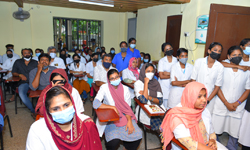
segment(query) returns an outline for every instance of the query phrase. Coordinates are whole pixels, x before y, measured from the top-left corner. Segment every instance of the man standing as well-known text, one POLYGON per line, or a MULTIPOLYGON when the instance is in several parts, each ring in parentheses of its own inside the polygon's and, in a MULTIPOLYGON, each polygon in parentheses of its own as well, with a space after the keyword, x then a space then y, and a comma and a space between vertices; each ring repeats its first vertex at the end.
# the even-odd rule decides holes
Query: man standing
POLYGON ((48 54, 50 55, 51 59, 50 66, 53 66, 57 68, 66 69, 63 59, 60 58, 56 56, 56 47, 52 46, 48 47, 48 54))
POLYGON ((51 72, 57 68, 53 66, 49 66, 51 59, 51 57, 47 54, 43 53, 45 54, 41 54, 38 58, 39 61, 37 67, 30 71, 29 74, 29 85, 30 89, 34 91, 37 90, 43 90, 46 86, 50 84, 50 78, 51 72))
POLYGON ((13 66, 12 70, 12 74, 13 76, 17 76, 21 78, 20 82, 19 80, 18 89, 19 95, 22 101, 30 110, 32 114, 32 117, 35 118, 35 112, 32 104, 30 100, 27 95, 29 88, 29 73, 32 69, 36 68, 38 64, 37 61, 32 59, 31 50, 26 48, 27 49, 22 49, 21 53, 23 57, 23 58, 16 60, 13 66))

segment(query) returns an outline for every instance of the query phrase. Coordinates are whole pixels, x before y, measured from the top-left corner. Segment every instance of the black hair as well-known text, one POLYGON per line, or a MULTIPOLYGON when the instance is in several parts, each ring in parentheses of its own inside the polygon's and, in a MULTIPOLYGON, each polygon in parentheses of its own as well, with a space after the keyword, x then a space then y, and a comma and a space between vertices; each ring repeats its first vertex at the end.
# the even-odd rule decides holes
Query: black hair
POLYGON ((75 54, 76 52, 77 51, 79 50, 81 53, 80 49, 76 48, 78 49, 75 49, 75 54))
POLYGON ((78 54, 74 54, 72 57, 73 60, 76 55, 80 60, 81 58, 78 54))
POLYGON ((41 53, 44 53, 44 50, 42 49, 40 49, 41 53))
POLYGON ((151 60, 151 57, 149 53, 146 53, 144 56, 145 59, 145 56, 148 56, 149 58, 148 64, 151 60))
POLYGON ((69 48, 65 47, 62 49, 66 51, 67 50, 68 52, 68 49, 69 48))
POLYGON ((131 43, 134 39, 136 42, 136 39, 132 37, 132 38, 129 39, 128 43, 131 43))
POLYGON ((145 53, 143 52, 141 52, 139 53, 145 55, 145 53))
POLYGON ((113 47, 109 49, 111 50, 109 51, 114 50, 116 49, 113 47))
POLYGON ((109 79, 110 75, 112 75, 113 73, 117 73, 119 76, 119 71, 118 73, 117 69, 110 69, 107 73, 109 79))
POLYGON ((240 46, 241 46, 245 47, 243 46, 248 43, 250 40, 250 38, 246 38, 244 39, 240 42, 240 46))
POLYGON ((151 63, 146 63, 145 67, 145 71, 149 66, 152 66, 155 72, 155 68, 153 64, 151 63))
POLYGON ((25 50, 29 50, 31 54, 32 53, 33 55, 33 52, 31 48, 23 48, 21 51, 22 56, 23 54, 24 49, 25 50))
POLYGON ((223 47, 221 43, 217 42, 214 42, 210 44, 208 48, 210 50, 214 47, 218 45, 221 46, 221 50, 223 50, 223 47))
POLYGON ((102 58, 103 61, 105 57, 110 57, 112 59, 111 55, 109 54, 104 54, 102 58))
POLYGON ((88 51, 92 51, 92 49, 88 49, 87 52, 88 53, 90 52, 88 51))
POLYGON ((168 44, 169 45, 173 48, 172 44, 168 42, 164 42, 166 43, 163 43, 161 47, 162 51, 163 53, 165 48, 168 44))
POLYGON ((59 75, 64 79, 65 79, 66 82, 66 80, 62 75, 58 73, 52 73, 50 79, 50 81, 52 81, 54 77, 59 75))
MULTIPOLYGON (((100 57, 104 52, 105 54, 103 56, 107 53, 104 51, 103 50, 100 54, 100 57)), ((102 57, 102 59, 103 59, 103 58, 102 57)))
POLYGON ((12 54, 13 53, 12 49, 7 49, 6 52, 6 54, 9 50, 12 54))
POLYGON ((120 48, 122 44, 125 43, 127 48, 128 45, 126 41, 122 41, 120 44, 120 48))
POLYGON ((13 47, 14 49, 14 45, 12 44, 8 44, 4 47, 8 48, 6 47, 13 47))
POLYGON ((55 86, 53 87, 46 93, 45 106, 48 113, 49 113, 49 108, 51 104, 51 100, 55 97, 61 95, 61 94, 68 98, 72 101, 71 98, 69 94, 66 90, 59 86, 55 86))
POLYGON ((188 54, 188 50, 184 48, 179 48, 177 51, 177 56, 181 56, 179 55, 184 52, 188 54))
POLYGON ((40 61, 41 58, 44 57, 48 58, 50 63, 51 59, 51 56, 46 53, 43 53, 39 55, 38 60, 40 61))
POLYGON ((102 48, 106 49, 103 45, 101 48, 102 50, 102 48))
POLYGON ((90 56, 93 57, 96 55, 98 56, 98 53, 94 53, 90 56))
POLYGON ((231 55, 232 52, 236 50, 240 50, 242 54, 242 52, 243 52, 240 46, 231 46, 228 50, 227 54, 230 55, 231 55))
POLYGON ((39 50, 37 51, 41 52, 41 49, 37 48, 36 47, 35 51, 39 50))

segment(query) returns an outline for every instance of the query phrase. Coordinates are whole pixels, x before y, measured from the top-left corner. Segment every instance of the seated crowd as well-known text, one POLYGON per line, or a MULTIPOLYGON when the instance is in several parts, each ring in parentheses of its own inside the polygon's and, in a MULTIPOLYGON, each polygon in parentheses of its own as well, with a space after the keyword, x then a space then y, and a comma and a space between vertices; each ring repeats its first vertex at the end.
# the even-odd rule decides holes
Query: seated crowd
POLYGON ((19 82, 9 82, 5 88, 11 89, 12 97, 4 102, 9 103, 14 101, 14 94, 17 90, 20 98, 30 111, 33 118, 39 114, 40 118, 31 125, 28 135, 26 145, 26 150, 41 149, 73 149, 102 150, 101 138, 104 136, 106 150, 116 150, 121 142, 126 150, 136 150, 140 145, 143 133, 140 124, 147 127, 161 137, 163 149, 179 150, 181 145, 191 150, 222 150, 226 149, 237 150, 239 142, 242 146, 242 150, 250 150, 250 73, 250 38, 243 39, 239 45, 230 47, 227 51, 227 58, 221 62, 217 61, 224 50, 222 44, 215 42, 211 43, 207 51, 207 57, 197 59, 193 65, 187 62, 190 54, 186 48, 179 48, 176 53, 176 57, 173 56, 173 46, 167 42, 162 44, 161 49, 164 55, 158 62, 152 61, 149 53, 140 52, 136 47, 136 38, 130 38, 128 42, 122 41, 120 45, 120 53, 113 48, 107 53, 104 47, 97 47, 93 50, 83 45, 83 49, 73 48, 72 56, 66 47, 57 49, 53 46, 48 47, 47 53, 37 47, 34 58, 32 49, 26 48, 22 49, 21 53, 22 59, 14 51, 14 45, 6 44, 6 54, 0 57, 0 70, 6 70, 5 80, 13 76, 21 78, 19 82), (84 114, 84 105, 88 97, 91 101, 94 109, 113 109, 119 117, 119 121, 109 122, 101 122, 97 119, 93 121, 90 117, 84 114), (149 116, 147 111, 137 104, 156 105, 167 113, 163 116, 149 116), (27 94, 30 91, 43 90, 34 108, 27 94), (219 139, 222 133, 227 133, 229 138, 227 145, 222 145, 219 139), (171 141, 175 139, 181 144, 171 141), (99 90, 93 89, 98 86, 99 90))

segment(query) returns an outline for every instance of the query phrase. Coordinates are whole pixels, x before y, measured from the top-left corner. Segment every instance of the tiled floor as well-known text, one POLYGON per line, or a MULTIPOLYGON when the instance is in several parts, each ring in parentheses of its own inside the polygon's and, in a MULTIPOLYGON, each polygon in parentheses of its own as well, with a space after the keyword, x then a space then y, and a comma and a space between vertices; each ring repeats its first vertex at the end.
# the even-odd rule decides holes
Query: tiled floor
MULTIPOLYGON (((11 139, 10 135, 7 120, 5 121, 5 125, 3 131, 4 145, 4 149, 7 150, 24 150, 25 148, 26 140, 30 125, 34 122, 34 119, 32 118, 29 110, 22 105, 21 106, 18 98, 18 107, 23 107, 25 108, 18 108, 18 114, 15 114, 14 106, 14 102, 8 103, 6 104, 7 114, 9 115, 13 134, 13 136, 11 139)), ((147 141, 148 149, 152 149, 156 147, 160 147, 161 146, 159 137, 154 133, 151 133, 147 132, 147 141)), ((91 116, 92 110, 92 106, 90 102, 91 101, 87 101, 84 108, 85 108, 85 114, 91 116)), ((225 145, 226 144, 228 139, 226 134, 223 134, 220 138, 221 142, 225 145)), ((144 139, 142 139, 142 141, 140 145, 139 150, 144 150, 144 139)), ((120 144, 119 150, 123 150, 123 146, 121 145, 120 144)), ((103 149, 105 149, 104 141, 102 140, 103 149)), ((10 95, 7 95, 7 98, 10 98, 10 95)), ((240 147, 238 147, 238 150, 240 150, 240 147)))

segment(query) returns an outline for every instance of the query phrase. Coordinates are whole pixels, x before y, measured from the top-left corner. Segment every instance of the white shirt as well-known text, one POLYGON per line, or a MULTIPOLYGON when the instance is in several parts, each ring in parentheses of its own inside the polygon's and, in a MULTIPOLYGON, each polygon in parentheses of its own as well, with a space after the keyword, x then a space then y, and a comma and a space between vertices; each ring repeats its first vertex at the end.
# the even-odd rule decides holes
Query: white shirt
MULTIPOLYGON (((171 64, 170 62, 168 62, 167 56, 166 56, 162 58, 161 58, 158 63, 158 72, 171 72, 171 66, 176 63, 177 63, 177 58, 173 56, 172 55, 172 60, 171 64)), ((160 76, 158 80, 161 86, 163 93, 163 99, 168 99, 169 97, 170 88, 172 87, 170 79, 160 79, 160 76)))
MULTIPOLYGON (((221 87, 222 92, 225 98, 229 103, 233 103, 237 101, 242 95, 245 91, 250 89, 250 77, 249 72, 245 72, 239 69, 238 70, 237 72, 233 72, 233 69, 231 68, 224 68, 224 79, 223 84, 221 87)), ((229 111, 226 107, 222 102, 218 96, 215 99, 215 103, 213 113, 220 116, 230 116, 236 118, 241 118, 243 114, 246 101, 245 101, 237 107, 236 111, 229 111)))
MULTIPOLYGON (((78 69, 75 63, 71 63, 69 67, 69 70, 74 71, 79 71, 86 72, 85 65, 86 64, 84 64, 80 62, 79 61, 79 65, 78 69)), ((79 80, 83 80, 87 81, 88 79, 86 74, 84 77, 79 78, 79 80)), ((73 81, 77 78, 73 77, 73 81)))
POLYGON ((3 58, 1 54, 0 56, 0 62, 2 65, 3 62, 3 58))
POLYGON ((53 66, 57 68, 66 69, 63 59, 59 58, 60 57, 55 57, 53 63, 51 60, 50 65, 51 66, 53 66))
MULTIPOLYGON (((180 62, 178 62, 173 65, 172 66, 170 74, 170 78, 171 82, 176 81, 175 78, 176 77, 178 81, 182 81, 189 80, 191 79, 191 75, 193 70, 193 65, 186 63, 185 68, 183 71, 180 65, 180 62)), ((177 104, 181 102, 181 99, 182 93, 185 87, 173 86, 172 86, 170 90, 170 92, 167 105, 168 105, 169 108, 172 108, 176 106, 177 104)))
MULTIPOLYGON (((2 56, 3 58, 2 64, 3 63, 8 59, 7 54, 5 54, 2 56)), ((13 52, 13 57, 17 59, 20 59, 20 56, 17 54, 13 52)))
MULTIPOLYGON (((58 150, 58 148, 55 143, 53 139, 50 131, 47 126, 44 118, 40 118, 40 119, 34 122, 31 126, 29 130, 29 131, 26 143, 26 150, 58 150)), ((78 117, 83 121, 89 118, 91 118, 90 117, 83 114, 77 113, 78 117)), ((72 132, 72 129, 71 130, 72 132)))
MULTIPOLYGON (((12 71, 12 69, 14 62, 18 59, 15 57, 11 57, 13 58, 8 58, 1 66, 0 64, 0 68, 4 69, 2 70, 12 71)), ((10 71, 8 74, 3 77, 3 79, 7 79, 11 77, 12 77, 12 73, 10 71)))
MULTIPOLYGON (((104 104, 108 105, 115 106, 115 102, 111 94, 109 89, 108 84, 103 84, 100 88, 95 98, 96 99, 98 100, 104 104), (103 102, 102 101, 103 99, 103 102)), ((99 135, 101 138, 103 134, 106 126, 107 122, 99 122, 98 118, 96 122, 96 123, 99 134, 99 135)), ((130 94, 129 90, 127 86, 122 85, 124 90, 124 99, 126 103, 130 106, 131 106, 131 103, 130 94)))
POLYGON ((93 61, 89 62, 86 64, 86 73, 91 74, 89 75, 93 77, 94 73, 94 70, 93 61))
POLYGON ((80 112, 84 112, 84 110, 83 103, 78 91, 73 87, 72 89, 72 93, 71 94, 73 98, 77 112, 82 113, 80 112))
MULTIPOLYGON (((203 58, 201 58, 196 60, 191 77, 191 79, 196 80, 196 81, 201 83, 204 84, 207 90, 207 97, 209 97, 212 92, 213 91, 215 86, 222 86, 223 82, 223 72, 224 68, 222 64, 216 60, 215 61, 212 67, 213 68, 208 68, 207 61, 207 57, 203 58)), ((211 113, 213 112, 214 100, 211 100, 207 107, 210 111, 211 113)))
POLYGON ((39 61, 37 56, 35 56, 31 58, 34 60, 39 61))
MULTIPOLYGON (((138 99, 138 98, 141 94, 139 92, 144 90, 144 83, 142 81, 138 80, 134 83, 134 89, 136 98, 138 99)), ((141 108, 140 115, 140 122, 144 123, 142 124, 150 125, 150 119, 147 114, 148 113, 144 112, 141 108)), ((137 106, 136 109, 136 114, 135 114, 138 121, 139 110, 139 106, 137 106)), ((163 97, 163 96, 161 92, 157 92, 157 97, 163 97)), ((151 105, 151 102, 149 101, 146 103, 149 105, 151 105)), ((165 107, 163 105, 162 103, 161 108, 165 109, 165 107)), ((149 91, 148 89, 148 93, 149 95, 149 91)))
MULTIPOLYGON (((243 58, 241 61, 239 64, 239 65, 244 66, 250 66, 250 55, 249 57, 249 61, 243 61, 243 58)), ((224 62, 230 63, 230 60, 227 59, 225 60, 222 61, 224 62)))
POLYGON ((66 63, 67 65, 73 62, 73 59, 69 57, 66 58, 66 63))
POLYGON ((102 59, 99 59, 97 62, 97 66, 100 65, 102 65, 102 59))
MULTIPOLYGON (((103 66, 104 65, 99 65, 94 68, 94 73, 93 80, 94 82, 99 81, 107 83, 107 72, 103 66)), ((109 70, 111 69, 115 69, 114 66, 113 68, 111 64, 109 70)))
POLYGON ((87 60, 88 62, 90 60, 90 56, 89 55, 85 55, 85 57, 87 60))
POLYGON ((80 62, 84 64, 85 66, 86 64, 87 63, 85 58, 83 56, 79 56, 82 58, 80 58, 80 62))

